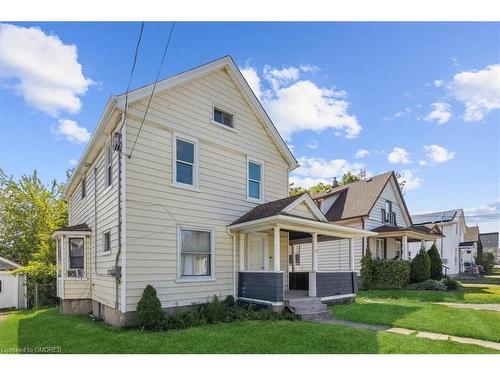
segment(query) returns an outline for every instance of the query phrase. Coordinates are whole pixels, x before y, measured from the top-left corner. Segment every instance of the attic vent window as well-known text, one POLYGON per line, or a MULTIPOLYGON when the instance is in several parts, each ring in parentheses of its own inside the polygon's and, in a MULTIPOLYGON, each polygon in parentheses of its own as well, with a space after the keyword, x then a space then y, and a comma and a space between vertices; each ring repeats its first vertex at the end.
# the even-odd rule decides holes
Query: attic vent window
POLYGON ((214 107, 213 116, 213 121, 219 124, 232 128, 234 128, 234 116, 231 114, 214 107))

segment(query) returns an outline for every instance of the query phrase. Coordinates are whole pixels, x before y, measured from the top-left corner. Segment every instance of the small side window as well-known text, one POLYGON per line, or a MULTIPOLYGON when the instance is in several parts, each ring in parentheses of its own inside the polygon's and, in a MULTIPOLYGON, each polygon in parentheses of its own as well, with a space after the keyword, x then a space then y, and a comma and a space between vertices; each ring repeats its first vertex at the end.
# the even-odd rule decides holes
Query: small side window
POLYGON ((112 149, 111 142, 106 148, 105 170, 106 186, 107 187, 111 185, 112 183, 113 176, 112 175, 112 149))
POLYGON ((2 280, 0 280, 0 295, 3 291, 3 289, 2 280))
POLYGON ((214 121, 223 125, 227 126, 231 128, 234 128, 234 116, 231 114, 214 107, 213 118, 214 121))
POLYGON ((111 233, 112 232, 108 231, 103 234, 103 252, 110 252, 111 250, 111 233))
POLYGON ((84 176, 81 182, 81 197, 83 200, 86 196, 86 176, 84 176))

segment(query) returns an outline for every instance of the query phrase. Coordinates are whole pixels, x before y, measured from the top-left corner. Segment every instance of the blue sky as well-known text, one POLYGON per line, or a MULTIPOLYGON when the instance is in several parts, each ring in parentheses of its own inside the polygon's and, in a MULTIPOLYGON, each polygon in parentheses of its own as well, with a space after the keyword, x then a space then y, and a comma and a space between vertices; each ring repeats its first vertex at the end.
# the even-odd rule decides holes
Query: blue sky
MULTIPOLYGON (((499 230, 500 212, 500 24, 486 23, 177 23, 162 78, 230 54, 241 68, 303 167, 292 175, 296 185, 330 180, 346 171, 363 169, 372 174, 393 170, 402 172, 408 180, 404 195, 412 212, 457 208, 467 209, 469 225, 479 222, 482 231, 499 230)), ((31 173, 35 167, 45 181, 64 179, 65 172, 80 157, 89 134, 94 130, 109 95, 125 92, 140 23, 27 23, 3 24, 0 28, 0 169, 16 176, 31 173)), ((153 82, 170 23, 146 23, 132 88, 153 82)))

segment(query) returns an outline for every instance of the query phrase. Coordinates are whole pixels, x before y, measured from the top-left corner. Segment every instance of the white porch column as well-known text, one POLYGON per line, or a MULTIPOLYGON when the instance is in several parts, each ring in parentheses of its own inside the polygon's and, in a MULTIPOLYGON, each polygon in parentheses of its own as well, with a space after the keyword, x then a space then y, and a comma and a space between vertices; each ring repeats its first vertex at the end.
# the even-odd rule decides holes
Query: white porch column
POLYGON ((246 239, 245 233, 240 233, 239 236, 239 272, 244 271, 244 255, 245 241, 245 237, 246 239))
POLYGON ((295 249, 295 245, 291 245, 292 264, 292 272, 295 272, 296 264, 295 249))
POLYGON ((401 255, 402 260, 407 260, 408 258, 408 238, 407 236, 403 236, 402 239, 402 257, 401 255))
POLYGON ((317 233, 312 233, 312 272, 316 272, 318 271, 317 252, 317 237, 318 237, 317 233))
POLYGON ((354 270, 354 240, 355 239, 351 238, 349 240, 349 269, 352 273, 354 270))
POLYGON ((274 253, 273 257, 274 263, 274 270, 275 272, 280 271, 280 227, 276 224, 273 229, 274 233, 274 253))

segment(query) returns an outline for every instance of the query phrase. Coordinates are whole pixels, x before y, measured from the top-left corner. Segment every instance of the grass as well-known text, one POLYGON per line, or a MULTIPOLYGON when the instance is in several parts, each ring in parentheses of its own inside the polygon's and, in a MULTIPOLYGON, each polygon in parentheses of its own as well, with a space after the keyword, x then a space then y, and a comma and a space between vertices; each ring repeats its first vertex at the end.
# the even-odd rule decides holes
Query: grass
POLYGON ((490 349, 447 341, 437 341, 388 333, 354 329, 345 327, 307 322, 293 321, 249 321, 221 324, 176 331, 158 332, 142 332, 135 330, 124 330, 111 327, 99 322, 91 321, 88 317, 63 315, 55 309, 9 313, 6 320, 0 321, 0 352, 11 352, 18 349, 22 351, 30 348, 36 352, 37 348, 52 347, 59 347, 62 353, 297 353, 466 353, 499 353, 490 349))
POLYGON ((473 338, 500 342, 500 313, 492 311, 484 311, 453 308, 431 302, 478 303, 500 303, 500 286, 479 284, 475 285, 469 284, 462 292, 424 291, 394 290, 388 291, 368 291, 360 292, 356 303, 349 305, 341 305, 332 307, 334 317, 352 321, 385 325, 473 338))

